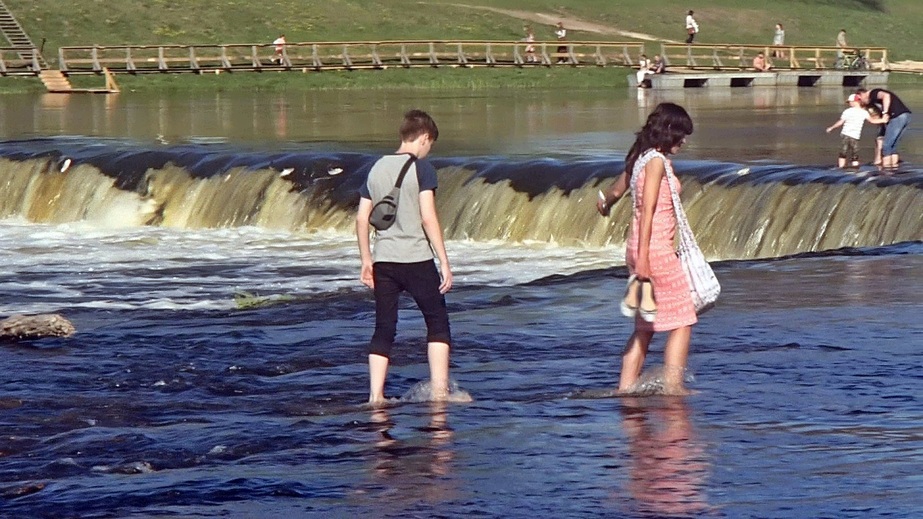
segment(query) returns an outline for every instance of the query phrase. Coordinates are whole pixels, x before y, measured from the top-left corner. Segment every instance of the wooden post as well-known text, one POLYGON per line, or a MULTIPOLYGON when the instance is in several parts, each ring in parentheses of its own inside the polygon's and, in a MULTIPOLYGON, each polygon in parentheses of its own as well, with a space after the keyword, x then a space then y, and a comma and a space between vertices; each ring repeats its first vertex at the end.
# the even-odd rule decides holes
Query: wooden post
POLYGON ((120 89, 115 80, 114 76, 107 67, 103 69, 105 77, 106 82, 104 87, 111 93, 119 93, 120 89))
POLYGON ((344 66, 348 69, 352 69, 352 62, 349 56, 348 51, 348 44, 344 44, 342 52, 342 61, 344 66))
POLYGON ((221 45, 221 58, 222 66, 226 69, 230 69, 233 68, 227 55, 227 50, 226 45, 221 45))
POLYGON ((100 72, 102 68, 98 60, 98 50, 95 44, 92 49, 91 54, 93 70, 97 72, 100 72))
POLYGON ((251 45, 251 64, 255 70, 261 70, 262 66, 258 51, 258 45, 251 45))

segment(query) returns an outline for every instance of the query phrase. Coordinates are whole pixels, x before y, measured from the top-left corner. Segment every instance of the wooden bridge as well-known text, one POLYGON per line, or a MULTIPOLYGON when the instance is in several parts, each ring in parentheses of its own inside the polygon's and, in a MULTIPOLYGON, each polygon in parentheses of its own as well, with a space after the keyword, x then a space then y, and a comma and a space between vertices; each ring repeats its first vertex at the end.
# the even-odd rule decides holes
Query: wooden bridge
MULTIPOLYGON (((762 51, 772 63, 774 71, 828 71, 837 69, 840 50, 835 47, 815 46, 783 46, 724 44, 718 45, 588 41, 544 42, 448 40, 428 41, 406 41, 307 42, 287 43, 277 57, 273 44, 247 44, 66 46, 58 49, 57 69, 48 70, 37 49, 25 53, 21 47, 0 48, 0 75, 40 75, 50 91, 70 92, 67 76, 88 74, 106 76, 106 88, 89 91, 116 91, 114 74, 178 73, 215 73, 239 71, 282 71, 315 72, 330 70, 369 70, 390 68, 491 67, 635 67, 641 54, 662 55, 670 74, 696 72, 749 71, 755 54, 762 51)), ((891 68, 886 47, 866 47, 858 50, 874 71, 886 72, 891 68)))
MULTIPOLYGON (((58 67, 67 74, 100 73, 106 68, 115 73, 291 70, 305 71, 379 69, 390 67, 451 67, 546 66, 562 65, 579 66, 633 66, 645 51, 652 59, 658 44, 635 42, 534 42, 534 53, 528 53, 526 42, 494 41, 444 41, 387 41, 287 43, 277 60, 272 44, 68 46, 58 49, 58 67)), ((662 44, 658 47, 668 67, 685 69, 738 70, 750 68, 752 59, 758 52, 763 52, 773 63, 774 67, 794 70, 835 68, 839 51, 836 47, 765 46, 732 44, 710 45, 662 44)), ((880 47, 857 48, 873 69, 889 70, 887 49, 880 47)))
POLYGON ((364 42, 325 42, 287 43, 277 58, 272 44, 174 45, 151 46, 140 45, 61 47, 58 54, 58 67, 67 74, 99 73, 104 67, 115 73, 190 72, 288 70, 304 71, 379 69, 390 67, 444 67, 551 66, 556 64, 602 66, 631 66, 642 52, 643 44, 639 42, 570 42, 559 52, 559 42, 534 42, 534 52, 529 53, 525 42, 494 41, 368 41, 364 42))

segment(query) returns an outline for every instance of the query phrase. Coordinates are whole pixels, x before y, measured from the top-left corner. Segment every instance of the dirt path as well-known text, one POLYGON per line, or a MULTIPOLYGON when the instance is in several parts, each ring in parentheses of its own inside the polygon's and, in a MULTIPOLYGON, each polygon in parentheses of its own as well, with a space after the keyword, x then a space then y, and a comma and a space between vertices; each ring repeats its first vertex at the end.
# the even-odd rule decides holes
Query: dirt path
POLYGON ((464 4, 452 4, 458 7, 492 12, 534 23, 553 26, 558 22, 563 22, 565 28, 570 30, 591 32, 604 35, 610 35, 626 37, 640 40, 673 43, 678 43, 677 41, 660 38, 647 34, 622 30, 614 27, 587 21, 577 18, 556 14, 503 9, 484 6, 479 6, 464 4))

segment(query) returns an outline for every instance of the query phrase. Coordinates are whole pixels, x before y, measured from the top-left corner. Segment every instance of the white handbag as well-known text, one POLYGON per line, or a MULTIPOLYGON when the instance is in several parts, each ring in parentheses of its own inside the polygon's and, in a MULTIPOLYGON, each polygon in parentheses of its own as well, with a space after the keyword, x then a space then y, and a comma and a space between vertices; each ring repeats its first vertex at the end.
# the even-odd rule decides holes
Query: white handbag
POLYGON ((698 245, 691 229, 676 188, 673 183, 675 177, 669 162, 664 157, 665 170, 672 197, 679 235, 678 255, 690 286, 691 296, 696 313, 701 314, 713 307, 720 293, 721 288, 717 278, 698 245))

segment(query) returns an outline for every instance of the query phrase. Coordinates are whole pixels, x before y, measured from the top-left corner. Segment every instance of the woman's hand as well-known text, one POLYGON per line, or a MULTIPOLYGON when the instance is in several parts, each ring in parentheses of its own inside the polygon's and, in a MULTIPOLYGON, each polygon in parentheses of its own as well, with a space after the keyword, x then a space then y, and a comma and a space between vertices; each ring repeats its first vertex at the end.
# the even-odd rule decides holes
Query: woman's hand
POLYGON ((646 255, 639 255, 635 262, 635 272, 634 272, 638 279, 645 280, 649 280, 651 277, 651 271, 649 259, 646 255))

